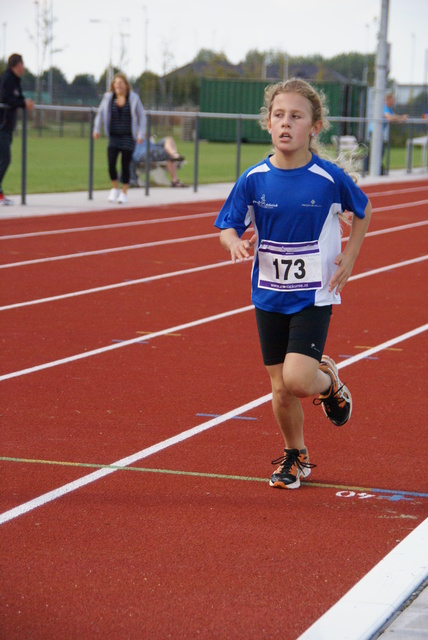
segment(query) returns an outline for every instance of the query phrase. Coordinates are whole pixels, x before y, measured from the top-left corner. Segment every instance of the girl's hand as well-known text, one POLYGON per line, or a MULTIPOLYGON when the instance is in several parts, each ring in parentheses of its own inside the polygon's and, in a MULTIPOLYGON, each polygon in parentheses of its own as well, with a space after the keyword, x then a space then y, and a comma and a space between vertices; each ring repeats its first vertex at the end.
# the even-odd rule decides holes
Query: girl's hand
POLYGON ((338 267, 336 271, 329 284, 329 292, 332 292, 337 286, 337 293, 340 293, 342 291, 352 272, 355 260, 347 256, 345 252, 343 252, 337 256, 334 263, 338 267))
POLYGON ((352 216, 351 231, 350 237, 344 250, 335 258, 335 263, 338 267, 329 284, 329 291, 332 292, 337 286, 337 293, 340 293, 343 289, 352 272, 355 261, 358 255, 371 218, 371 204, 368 200, 364 214, 364 218, 360 218, 354 215, 352 216))
POLYGON ((254 245, 256 241, 256 235, 253 235, 249 240, 247 239, 243 240, 239 238, 235 239, 229 244, 229 248, 231 257, 233 263, 240 262, 252 258, 249 252, 254 245))

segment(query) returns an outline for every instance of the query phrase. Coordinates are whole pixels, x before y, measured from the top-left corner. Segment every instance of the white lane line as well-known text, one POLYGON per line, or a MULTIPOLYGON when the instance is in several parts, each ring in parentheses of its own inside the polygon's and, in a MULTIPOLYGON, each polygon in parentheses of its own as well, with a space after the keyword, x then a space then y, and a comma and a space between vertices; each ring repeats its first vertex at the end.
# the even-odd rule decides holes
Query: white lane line
MULTIPOLYGON (((128 346, 141 341, 141 337, 139 337, 112 344, 93 350, 85 352, 50 362, 6 374, 0 375, 0 381, 5 380, 61 365, 110 351, 116 349, 128 346)), ((177 327, 173 327, 154 333, 144 336, 144 340, 149 340, 169 333, 173 333, 186 328, 199 325, 253 309, 253 305, 248 305, 231 311, 183 324, 177 327)), ((350 277, 348 282, 372 276, 380 273, 425 260, 428 256, 418 258, 400 263, 396 263, 388 266, 372 270, 350 277)))
MULTIPOLYGON (((18 371, 13 372, 6 374, 0 376, 0 381, 11 379, 19 376, 41 371, 46 369, 73 362, 141 342, 142 337, 141 336, 118 343, 115 343, 89 351, 81 353, 18 371)), ((251 310, 253 305, 247 306, 200 319, 144 335, 144 340, 147 341, 171 333, 176 333, 185 329, 192 328, 204 324, 222 319, 251 310)))
MULTIPOLYGON (((157 218, 146 220, 141 220, 90 226, 58 229, 0 236, 0 240, 6 240, 37 237, 42 237, 46 236, 98 231, 103 230, 126 228, 130 227, 168 223, 178 221, 192 220, 218 216, 218 211, 195 214, 190 214, 179 216, 173 216, 162 218, 157 218)), ((406 189, 395 191, 378 192, 369 194, 370 198, 423 191, 427 191, 428 187, 420 187, 412 189, 406 189)), ((399 209, 408 206, 413 206, 414 203, 404 203, 388 207, 374 208, 373 212, 381 211, 395 208, 399 209)), ((428 200, 422 200, 415 203, 418 205, 428 203, 428 200)))
POLYGON ((402 225, 390 228, 373 231, 369 231, 365 236, 372 237, 386 234, 410 229, 425 226, 428 224, 428 220, 424 220, 419 222, 402 225))
POLYGON ((417 258, 411 259, 401 262, 374 269, 367 272, 364 272, 351 276, 348 281, 358 280, 363 278, 369 275, 374 275, 385 272, 393 270, 401 267, 408 266, 422 262, 428 259, 428 255, 424 255, 417 258))
MULTIPOLYGON (((104 353, 140 342, 141 336, 137 338, 133 338, 88 351, 63 358, 17 371, 0 375, 0 381, 14 378, 65 364, 104 353)), ((173 333, 209 322, 247 311, 253 310, 253 304, 243 307, 198 320, 196 320, 174 327, 155 332, 144 336, 144 340, 150 340, 169 333, 173 333)), ((398 268, 426 260, 428 256, 423 256, 412 260, 408 260, 404 262, 398 262, 394 264, 351 276, 348 281, 357 280, 398 268)))
POLYGON ((378 213, 378 212, 395 210, 404 208, 408 208, 420 206, 427 204, 428 204, 428 200, 421 200, 419 201, 411 202, 403 204, 392 205, 381 207, 377 207, 373 209, 373 213, 378 213))
MULTIPOLYGON (((203 423, 118 461, 112 463, 112 467, 124 467, 135 463, 169 447, 184 441, 232 418, 247 412, 256 407, 272 400, 272 394, 270 393, 203 423)), ((118 469, 109 467, 98 470, 40 496, 0 514, 0 525, 43 505, 53 501, 60 497, 118 471, 118 469)), ((368 350, 338 364, 338 368, 344 368, 375 353, 420 334, 428 329, 427 324, 384 342, 368 350)))
POLYGON ((125 282, 116 283, 79 291, 67 293, 40 299, 36 299, 19 303, 1 306, 0 311, 9 310, 27 306, 66 299, 124 287, 136 285, 163 279, 167 279, 182 275, 200 272, 234 264, 229 260, 226 261, 215 263, 173 272, 159 274, 125 282))
POLYGON ((206 212, 208 213, 192 214, 151 219, 108 224, 93 226, 68 228, 18 234, 0 236, 0 240, 6 240, 45 236, 66 234, 82 232, 91 232, 96 231, 130 227, 148 225, 166 223, 189 220, 194 220, 202 218, 218 216, 218 212, 206 212))
MULTIPOLYGON (((232 265, 231 260, 221 262, 174 272, 160 274, 130 281, 123 282, 62 294, 45 298, 37 299, 0 306, 0 312, 13 309, 71 298, 134 285, 141 284, 147 282, 164 279, 220 267, 232 265)), ((369 274, 379 273, 425 260, 427 256, 422 256, 417 258, 412 259, 376 269, 369 272, 351 276, 350 280, 365 277, 369 274)), ((370 233, 373 235, 379 235, 385 233, 389 233, 396 230, 395 228, 370 233)), ((407 224, 398 230, 401 230, 409 228, 407 224)), ((343 238, 342 241, 346 241, 349 238, 343 238)), ((418 224, 414 226, 420 226, 420 222, 418 224)), ((428 221, 424 223, 428 225, 428 221)))
MULTIPOLYGON (((370 640, 424 581, 428 575, 428 517, 389 553, 334 605, 298 638, 298 640, 370 640)), ((427 637, 424 632, 421 636, 416 632, 415 638, 427 637)), ((409 627, 409 637, 412 637, 412 628, 409 627)))
MULTIPOLYGON (((243 405, 215 418, 194 427, 118 461, 112 466, 123 467, 129 466, 141 460, 188 439, 239 415, 247 412, 258 406, 267 402, 271 399, 271 393, 243 405)), ((0 525, 69 493, 98 480, 119 470, 114 468, 103 468, 65 485, 9 510, 0 515, 0 525)))
MULTIPOLYGON (((134 245, 129 245, 76 253, 72 254, 67 254, 17 262, 7 263, 0 265, 0 269, 8 269, 18 267, 64 260, 112 253, 153 247, 178 243, 190 242, 195 240, 215 238, 219 236, 219 231, 210 234, 198 235, 151 242, 134 245)), ((401 231, 427 225, 428 221, 421 221, 366 233, 366 237, 401 231)), ((394 207, 385 207, 373 211, 389 210, 394 207)), ((349 238, 343 237, 342 242, 349 238)))
POLYGON ((56 256, 5 264, 0 265, 0 269, 5 269, 57 261, 91 256, 96 255, 108 254, 118 252, 135 250, 159 246, 189 242, 199 240, 209 239, 214 237, 218 237, 219 231, 211 234, 206 234, 156 241, 145 243, 103 249, 56 256))
MULTIPOLYGON (((393 190, 383 191, 372 192, 367 194, 370 198, 375 197, 383 197, 391 195, 403 194, 410 193, 414 193, 422 191, 428 191, 428 185, 423 185, 425 186, 405 188, 393 190)), ((363 190, 371 185, 362 185, 363 190)))

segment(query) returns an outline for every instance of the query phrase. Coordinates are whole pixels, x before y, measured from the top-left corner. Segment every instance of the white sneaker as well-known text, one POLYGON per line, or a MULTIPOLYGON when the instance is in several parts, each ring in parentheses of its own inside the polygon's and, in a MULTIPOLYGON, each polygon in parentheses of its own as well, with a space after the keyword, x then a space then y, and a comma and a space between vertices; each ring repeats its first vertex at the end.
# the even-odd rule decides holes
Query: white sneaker
POLYGON ((127 195, 123 192, 121 192, 117 200, 117 201, 119 204, 123 204, 127 203, 127 195))
POLYGON ((120 194, 120 190, 118 189, 112 188, 110 191, 108 198, 108 201, 114 203, 112 202, 117 202, 120 194))
POLYGON ((14 204, 14 201, 11 199, 5 196, 3 195, 5 194, 0 194, 0 206, 10 206, 14 204))

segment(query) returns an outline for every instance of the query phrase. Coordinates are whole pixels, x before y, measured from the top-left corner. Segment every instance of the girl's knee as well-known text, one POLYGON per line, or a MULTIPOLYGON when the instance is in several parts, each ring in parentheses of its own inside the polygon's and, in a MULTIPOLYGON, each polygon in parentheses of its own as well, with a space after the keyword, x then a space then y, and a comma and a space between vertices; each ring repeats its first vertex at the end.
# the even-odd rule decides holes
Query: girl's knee
POLYGON ((279 387, 277 388, 273 388, 272 391, 274 404, 276 404, 282 407, 288 407, 293 397, 288 390, 284 387, 279 387))
POLYGON ((296 373, 292 374, 293 373, 284 372, 284 383, 287 390, 290 394, 294 396, 299 398, 308 397, 311 393, 312 381, 308 380, 306 376, 303 376, 296 373))

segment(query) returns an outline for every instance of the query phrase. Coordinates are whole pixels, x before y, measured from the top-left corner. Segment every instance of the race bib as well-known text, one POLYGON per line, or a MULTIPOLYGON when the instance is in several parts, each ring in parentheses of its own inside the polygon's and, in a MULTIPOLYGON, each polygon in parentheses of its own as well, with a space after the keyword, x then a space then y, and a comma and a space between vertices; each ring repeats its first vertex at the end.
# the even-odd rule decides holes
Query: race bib
POLYGON ((274 290, 282 292, 301 290, 314 290, 322 288, 322 279, 321 256, 318 241, 295 243, 284 243, 262 240, 258 249, 259 269, 259 279, 258 284, 259 288, 274 290))

